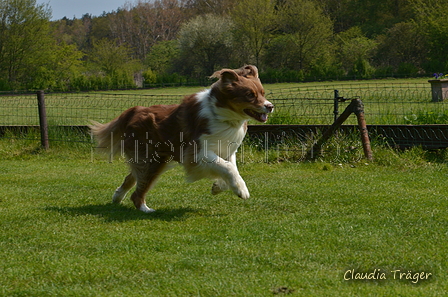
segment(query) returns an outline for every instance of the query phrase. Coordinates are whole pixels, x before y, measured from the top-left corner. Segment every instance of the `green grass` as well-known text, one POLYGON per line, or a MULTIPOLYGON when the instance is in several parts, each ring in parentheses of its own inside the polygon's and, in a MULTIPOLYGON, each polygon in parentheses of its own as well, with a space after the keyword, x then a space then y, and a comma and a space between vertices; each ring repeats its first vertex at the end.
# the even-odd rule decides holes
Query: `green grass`
POLYGON ((81 145, 73 150, 66 144, 52 145, 49 152, 40 151, 32 141, 3 139, 0 143, 0 178, 2 186, 0 203, 0 296, 270 296, 277 295, 304 296, 441 296, 448 290, 447 255, 448 202, 446 194, 448 190, 446 152, 431 153, 418 149, 402 152, 374 147, 375 161, 367 165, 362 159, 357 162, 272 162, 268 164, 248 158, 239 167, 253 197, 245 202, 227 192, 216 196, 209 194, 211 183, 205 180, 190 184, 185 184, 182 168, 176 168, 164 174, 148 197, 148 205, 158 211, 153 214, 144 214, 135 210, 128 199, 121 205, 111 205, 110 199, 114 189, 119 185, 127 171, 125 164, 117 160, 110 164, 102 157, 91 154, 89 146, 81 145), (375 268, 387 273, 387 280, 344 280, 344 273, 351 269, 361 272, 372 272, 375 268), (392 270, 433 273, 430 278, 414 284, 408 280, 393 279, 392 270))

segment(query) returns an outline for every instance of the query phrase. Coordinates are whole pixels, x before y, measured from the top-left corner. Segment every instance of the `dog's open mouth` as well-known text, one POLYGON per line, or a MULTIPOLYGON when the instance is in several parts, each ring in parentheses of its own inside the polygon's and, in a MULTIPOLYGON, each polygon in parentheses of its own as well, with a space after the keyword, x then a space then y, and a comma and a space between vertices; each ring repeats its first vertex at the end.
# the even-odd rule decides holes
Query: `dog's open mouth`
POLYGON ((259 113, 253 110, 249 109, 244 109, 244 112, 251 117, 258 121, 263 123, 267 121, 268 117, 268 114, 266 113, 259 113))

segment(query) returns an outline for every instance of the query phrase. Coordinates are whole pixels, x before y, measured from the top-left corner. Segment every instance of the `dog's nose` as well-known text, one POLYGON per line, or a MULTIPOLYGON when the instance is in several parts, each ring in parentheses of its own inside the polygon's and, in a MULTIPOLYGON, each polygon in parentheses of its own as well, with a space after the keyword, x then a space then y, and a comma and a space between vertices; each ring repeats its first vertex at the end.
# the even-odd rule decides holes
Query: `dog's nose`
POLYGON ((275 106, 271 103, 269 102, 265 104, 265 107, 269 113, 273 111, 274 107, 275 106))

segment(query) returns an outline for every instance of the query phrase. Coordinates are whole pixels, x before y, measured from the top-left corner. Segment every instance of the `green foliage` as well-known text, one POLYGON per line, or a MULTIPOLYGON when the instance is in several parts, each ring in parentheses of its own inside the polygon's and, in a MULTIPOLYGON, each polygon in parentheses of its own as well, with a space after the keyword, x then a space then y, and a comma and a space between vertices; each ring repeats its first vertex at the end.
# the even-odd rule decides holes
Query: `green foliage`
POLYGON ((448 124, 448 111, 440 112, 428 111, 424 111, 420 110, 416 112, 409 115, 404 116, 405 123, 408 124, 417 125, 438 124, 448 124))
POLYGON ((145 84, 155 84, 157 81, 157 76, 155 72, 150 69, 148 69, 142 73, 144 78, 145 84))
POLYGON ((42 67, 40 75, 36 75, 34 79, 27 85, 27 89, 45 89, 65 91, 70 89, 71 80, 83 70, 82 62, 81 59, 85 56, 72 45, 61 44, 57 45, 55 44, 53 49, 46 62, 45 67, 42 67))
MULTIPOLYGON (((141 70, 142 66, 141 63, 136 60, 131 58, 130 53, 130 49, 126 46, 122 45, 118 45, 106 39, 95 42, 91 51, 88 56, 90 73, 82 75, 87 76, 87 79, 92 81, 90 86, 91 90, 108 89, 133 88, 135 85, 133 76, 137 71, 141 70)), ((84 89, 85 86, 73 85, 73 89, 84 89)))
POLYGON ((20 0, 16 1, 0 1, 0 74, 3 78, 0 83, 0 90, 19 89, 59 89, 66 90, 70 79, 80 71, 82 54, 74 45, 68 45, 64 42, 57 43, 50 35, 49 20, 52 11, 45 5, 38 5, 32 0, 20 0))
POLYGON ((223 67, 228 63, 231 56, 233 40, 232 30, 233 26, 232 22, 228 17, 224 17, 210 14, 196 17, 183 25, 179 33, 179 44, 181 53, 180 62, 183 66, 184 72, 198 76, 212 75, 216 69, 223 67))
POLYGON ((354 26, 360 26, 365 33, 370 37, 381 34, 388 28, 389 28, 394 24, 413 17, 413 12, 411 4, 414 0, 404 1, 376 0, 337 0, 322 0, 318 2, 321 3, 326 13, 332 16, 334 23, 336 33, 344 31, 354 26))
POLYGON ((349 76, 355 78, 361 78, 365 79, 372 78, 373 75, 375 71, 375 68, 365 59, 360 58, 356 60, 352 66, 351 70, 348 73, 349 76))
POLYGON ((448 12, 446 8, 446 1, 440 0, 429 1, 415 0, 411 2, 416 13, 416 17, 415 22, 419 29, 419 33, 425 38, 425 45, 427 49, 426 59, 427 57, 426 66, 431 71, 438 72, 442 69, 448 69, 448 25, 447 21, 448 17, 448 12))
POLYGON ((354 27, 337 35, 337 45, 339 49, 338 54, 342 66, 349 75, 360 78, 370 78, 374 72, 374 69, 369 62, 372 57, 377 45, 375 41, 367 38, 359 27, 354 27))
POLYGON ((45 73, 45 68, 46 60, 51 53, 51 38, 49 38, 49 19, 51 14, 49 9, 44 5, 36 5, 36 0, 22 0, 12 1, 0 1, 0 74, 8 88, 16 89, 21 87, 21 85, 24 81, 33 80, 37 75, 41 80, 45 73))
MULTIPOLYGON (((188 77, 180 75, 181 74, 175 73, 165 73, 157 76, 157 79, 156 84, 162 86, 181 86, 189 83, 188 77)), ((192 85, 196 85, 198 84, 194 79, 192 85)))
POLYGON ((398 67, 397 72, 403 76, 408 77, 415 77, 418 73, 419 69, 415 64, 404 62, 403 62, 398 65, 398 67))
POLYGON ((108 75, 104 75, 100 73, 94 74, 81 74, 73 77, 71 81, 69 86, 71 91, 84 91, 116 89, 130 89, 135 88, 134 80, 132 75, 124 72, 119 72, 112 74, 108 75))
POLYGON ((378 49, 375 55, 375 63, 381 67, 391 67, 390 73, 397 72, 398 74, 402 74, 414 77, 423 66, 428 49, 425 45, 425 39, 414 22, 400 22, 390 28, 383 34, 376 37, 376 40, 378 44, 378 49))
POLYGON ((94 42, 92 50, 89 54, 88 57, 91 67, 94 71, 101 72, 107 75, 114 76, 124 73, 134 74, 133 73, 141 68, 141 66, 137 60, 132 59, 130 54, 130 50, 127 46, 123 45, 117 45, 113 42, 107 39, 103 39, 96 42, 94 42))
POLYGON ((165 41, 157 42, 151 49, 146 58, 145 63, 148 67, 157 73, 157 74, 168 73, 172 70, 173 66, 179 58, 180 50, 178 41, 173 40, 171 41, 165 41))
POLYGON ((275 29, 275 25, 274 2, 269 0, 243 0, 237 2, 231 13, 231 18, 235 25, 235 40, 237 44, 237 54, 244 60, 243 63, 254 63, 260 67, 260 64, 263 51, 266 45, 271 39, 273 30, 275 29))
MULTIPOLYGON (((312 1, 306 0, 289 0, 283 2, 277 9, 275 21, 277 30, 283 34, 278 37, 281 45, 281 50, 273 51, 269 53, 267 58, 275 60, 274 56, 283 54, 283 58, 288 57, 287 63, 278 65, 279 68, 288 67, 286 68, 309 72, 312 67, 318 60, 322 60, 330 52, 331 46, 331 40, 333 33, 332 23, 329 17, 325 15, 318 5, 312 1)), ((270 64, 271 67, 276 64, 270 64)))
POLYGON ((269 68, 264 71, 260 73, 260 78, 263 82, 267 83, 290 82, 296 82, 303 81, 305 78, 304 72, 299 70, 281 69, 269 68))
MULTIPOLYGON (((390 76, 408 77, 448 72, 448 38, 447 11, 443 0, 422 1, 354 0, 297 0, 273 1, 269 0, 177 1, 169 0, 128 2, 116 11, 96 17, 86 14, 79 19, 63 19, 50 22, 51 10, 47 5, 37 4, 35 0, 0 1, 0 90, 29 89, 69 90, 90 87, 97 89, 118 85, 136 87, 131 81, 134 74, 137 82, 145 69, 151 69, 157 76, 157 84, 169 84, 176 80, 200 83, 220 67, 235 68, 245 64, 255 64, 269 81, 288 81, 366 78, 390 76), (81 75, 92 82, 79 84, 81 75)), ((149 81, 154 82, 154 76, 149 81)))

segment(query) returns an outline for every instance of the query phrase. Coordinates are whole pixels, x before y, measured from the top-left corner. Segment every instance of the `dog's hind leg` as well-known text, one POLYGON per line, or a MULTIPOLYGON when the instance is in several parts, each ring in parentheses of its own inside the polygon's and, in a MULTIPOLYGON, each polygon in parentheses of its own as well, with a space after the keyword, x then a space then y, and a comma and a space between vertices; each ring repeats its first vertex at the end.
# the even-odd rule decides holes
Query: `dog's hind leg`
POLYGON ((131 188, 135 185, 136 181, 132 173, 125 177, 124 181, 121 186, 117 188, 112 198, 112 202, 115 203, 121 203, 124 198, 131 188))
POLYGON ((150 213, 155 211, 154 209, 150 208, 146 205, 145 198, 146 194, 152 187, 155 183, 157 179, 167 168, 167 162, 154 162, 156 163, 144 164, 143 165, 137 164, 132 164, 131 166, 133 175, 136 179, 137 183, 136 190, 132 193, 131 198, 136 208, 146 213, 150 213))

